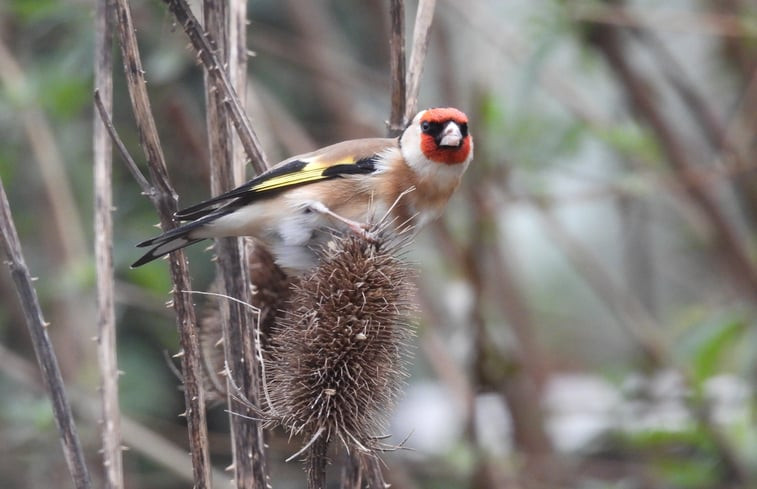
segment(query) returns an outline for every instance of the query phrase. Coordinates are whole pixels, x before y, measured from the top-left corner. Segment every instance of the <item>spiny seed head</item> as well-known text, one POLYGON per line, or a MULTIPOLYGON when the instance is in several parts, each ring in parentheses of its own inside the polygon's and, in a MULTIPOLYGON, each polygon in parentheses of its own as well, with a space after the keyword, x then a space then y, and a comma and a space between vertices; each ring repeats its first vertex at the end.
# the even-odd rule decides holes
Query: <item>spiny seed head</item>
POLYGON ((302 434, 309 438, 324 436, 326 441, 338 438, 349 448, 370 449, 386 422, 386 417, 406 376, 404 364, 404 344, 410 334, 408 319, 413 309, 412 302, 411 270, 398 256, 402 245, 389 242, 379 236, 377 244, 351 234, 334 237, 332 242, 322 248, 319 267, 294 283, 286 308, 281 312, 271 338, 266 364, 270 416, 293 434, 302 434))

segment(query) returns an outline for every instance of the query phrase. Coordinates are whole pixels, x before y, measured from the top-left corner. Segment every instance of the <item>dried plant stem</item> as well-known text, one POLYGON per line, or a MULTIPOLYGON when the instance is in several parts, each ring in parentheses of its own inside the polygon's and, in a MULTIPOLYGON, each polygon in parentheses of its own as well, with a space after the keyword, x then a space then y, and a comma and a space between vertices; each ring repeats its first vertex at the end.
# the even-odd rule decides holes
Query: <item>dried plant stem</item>
POLYGON ((307 489, 324 489, 326 486, 326 477, 327 455, 328 441, 326 436, 319 436, 317 440, 308 448, 306 460, 307 489))
POLYGON ((358 458, 357 454, 352 453, 347 456, 342 472, 340 484, 340 489, 362 489, 362 471, 359 458, 358 458))
POLYGON ((228 110, 228 115, 235 127, 247 155, 253 167, 257 173, 263 173, 269 166, 257 136, 253 129, 230 79, 218 57, 207 34, 203 32, 202 27, 193 14, 186 0, 163 0, 185 31, 197 53, 200 60, 217 87, 224 96, 223 100, 228 110))
MULTIPOLYGON (((193 463, 195 487, 204 489, 211 486, 204 394, 200 378, 201 365, 197 327, 194 308, 190 297, 180 291, 192 289, 184 252, 178 251, 170 255, 170 267, 173 286, 173 304, 177 319, 181 346, 183 350, 182 367, 190 449, 193 463)), ((126 78, 141 144, 146 156, 149 167, 151 186, 146 192, 156 208, 164 231, 176 227, 172 217, 176 209, 176 195, 168 180, 166 165, 150 106, 130 10, 126 0, 117 0, 118 31, 126 78)))
POLYGON ((54 417, 60 433, 64 453, 70 474, 77 489, 87 489, 92 487, 69 402, 66 396, 63 382, 56 356, 47 332, 47 324, 44 320, 36 292, 32 284, 32 279, 25 262, 2 181, 0 179, 0 227, 2 247, 21 302, 37 360, 40 367, 47 392, 51 399, 54 417))
POLYGON ((390 19, 391 23, 390 44, 391 100, 391 113, 389 123, 389 136, 398 136, 404 129, 404 120, 406 109, 406 66, 405 43, 405 15, 404 0, 390 0, 390 19))
MULTIPOLYGON (((120 138, 116 132, 109 115, 106 111, 99 94, 96 90, 95 95, 95 105, 104 124, 112 140, 130 172, 143 190, 143 194, 149 197, 154 194, 155 190, 139 169, 120 138)), ((134 446, 135 449, 154 459, 159 463, 171 469, 184 477, 186 474, 183 468, 177 468, 176 464, 181 464, 171 449, 163 443, 158 442, 159 436, 148 431, 143 431, 150 440, 149 446, 134 446)), ((135 445, 133 440, 137 433, 134 426, 126 418, 122 418, 124 425, 123 439, 131 445, 135 445)), ((194 481, 193 468, 189 466, 189 480, 194 481)), ((213 479, 220 479, 216 474, 213 479)))
MULTIPOLYGON (((114 303, 112 192, 112 145, 106 128, 95 112, 93 124, 95 207, 95 248, 98 358, 101 375, 102 420, 101 431, 106 487, 110 489, 123 488, 122 442, 118 389, 118 373, 114 303)), ((108 112, 112 111, 112 68, 112 23, 113 5, 112 0, 99 0, 96 7, 95 30, 95 84, 100 94, 104 107, 108 112)))
POLYGON ((420 0, 414 26, 413 35, 413 42, 407 75, 406 90, 406 105, 404 119, 405 124, 411 120, 418 110, 418 101, 420 86, 420 82, 428 47, 428 40, 429 32, 433 19, 436 4, 436 0, 420 0))
MULTIPOLYGON (((256 373, 257 362, 253 353, 253 319, 249 308, 237 301, 219 301, 219 308, 221 312, 225 363, 228 368, 227 387, 235 481, 238 489, 266 488, 265 454, 262 428, 259 423, 250 419, 255 415, 234 394, 235 390, 232 386, 242 390, 246 399, 256 404, 259 385, 256 373)), ((217 90, 209 69, 206 73, 206 101, 212 194, 218 195, 242 183, 244 159, 234 159, 234 139, 226 114, 223 94, 217 90)), ((241 60, 230 58, 231 52, 246 52, 244 29, 233 29, 237 36, 232 39, 229 24, 243 24, 246 10, 239 0, 228 5, 224 2, 204 1, 203 6, 206 32, 210 38, 215 40, 215 51, 218 58, 228 62, 229 77, 237 93, 245 94, 246 76, 245 70, 239 69, 241 60), (229 17, 233 10, 234 20, 229 17)), ((216 239, 217 273, 220 278, 221 293, 245 301, 251 297, 246 252, 243 240, 236 238, 216 239)))

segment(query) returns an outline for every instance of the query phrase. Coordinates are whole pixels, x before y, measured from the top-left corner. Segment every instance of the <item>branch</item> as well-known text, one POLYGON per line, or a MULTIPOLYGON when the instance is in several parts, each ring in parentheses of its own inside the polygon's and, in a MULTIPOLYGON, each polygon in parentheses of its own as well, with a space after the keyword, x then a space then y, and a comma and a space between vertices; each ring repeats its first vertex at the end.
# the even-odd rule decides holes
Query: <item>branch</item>
MULTIPOLYGON (((173 288, 173 305, 176 313, 182 351, 182 366, 190 448, 193 463, 195 487, 202 489, 210 487, 210 469, 204 396, 200 380, 201 370, 199 343, 194 309, 190 297, 180 291, 192 289, 184 252, 180 250, 169 255, 173 288)), ((158 211, 163 229, 168 230, 175 226, 172 216, 176 209, 176 195, 168 180, 165 161, 152 114, 130 11, 126 0, 117 0, 118 32, 129 93, 142 147, 148 161, 150 177, 153 186, 147 194, 158 211)))
POLYGON ((201 25, 192 13, 190 8, 185 0, 163 0, 184 29, 200 60, 217 87, 223 94, 228 113, 253 167, 258 174, 264 172, 269 166, 258 138, 252 127, 226 71, 212 46, 216 44, 202 29, 201 25))
MULTIPOLYGON (((105 483, 108 489, 123 489, 122 441, 118 389, 118 373, 114 303, 113 240, 112 201, 112 147, 106 128, 95 112, 93 124, 95 219, 94 225, 96 281, 98 359, 101 373, 101 391, 102 413, 101 433, 105 483)), ((112 24, 113 0, 99 0, 96 7, 95 30, 95 85, 102 97, 101 104, 106 111, 112 111, 112 71, 113 67, 112 54, 112 24)))
POLYGON ((0 231, 2 235, 1 243, 21 302, 37 360, 40 367, 47 392, 51 399, 54 416, 60 433, 64 454, 70 474, 77 489, 89 489, 92 485, 85 462, 80 442, 55 353, 46 330, 47 324, 44 320, 36 292, 32 284, 32 279, 25 262, 5 191, 0 178, 0 231))
POLYGON ((408 71, 407 76, 407 82, 406 105, 404 119, 405 123, 409 122, 415 115, 418 110, 418 99, 421 79, 428 46, 428 35, 433 19, 434 12, 436 4, 436 0, 421 0, 418 6, 413 33, 413 42, 408 71))
MULTIPOLYGON (((253 331, 253 319, 249 309, 238 301, 219 301, 225 362, 230 371, 227 381, 227 388, 232 444, 233 463, 236 486, 241 489, 266 488, 265 454, 262 429, 259 422, 251 420, 255 414, 235 394, 234 386, 241 389, 247 399, 257 405, 258 381, 252 345, 253 331)), ((224 96, 217 90, 209 70, 205 78, 207 125, 209 144, 212 195, 218 195, 242 183, 235 176, 235 169, 244 169, 244 159, 234 159, 234 142, 224 107, 224 96)), ((231 53, 243 53, 246 61, 246 36, 239 24, 245 25, 246 5, 242 0, 229 3, 206 0, 203 4, 206 31, 209 38, 215 39, 217 56, 227 63, 230 77, 238 93, 245 94, 246 74, 239 57, 231 58, 231 53), (232 38, 228 23, 235 25, 236 37, 232 38)), ((251 291, 244 240, 236 238, 215 239, 217 274, 220 278, 220 293, 248 302, 251 297, 251 291)))
POLYGON ((403 130, 405 125, 406 101, 406 81, 405 32, 404 9, 404 0, 391 0, 390 5, 391 30, 390 43, 390 67, 392 88, 391 93, 391 114, 389 124, 389 130, 390 136, 398 136, 403 130))
MULTIPOLYGON (((726 125, 720 121, 714 109, 696 88, 694 84, 683 68, 664 43, 653 32, 632 31, 635 36, 647 45, 651 53, 656 59, 659 69, 691 112, 714 151, 720 154, 725 163, 742 168, 747 168, 749 164, 749 157, 741 153, 731 133, 726 125)), ((746 174, 733 182, 736 191, 741 199, 744 208, 753 225, 757 222, 757 178, 752 174, 746 174)))
MULTIPOLYGON (((652 129, 661 146, 673 171, 678 175, 686 175, 693 166, 690 162, 685 145, 673 130, 661 111, 660 104, 653 98, 648 80, 633 69, 626 56, 618 33, 615 29, 602 25, 595 25, 591 31, 589 42, 602 53, 627 93, 634 108, 652 129)), ((706 218, 714 231, 715 247, 731 275, 751 297, 757 292, 757 268, 742 245, 737 233, 711 193, 704 188, 696 186, 685 186, 687 196, 706 218)))

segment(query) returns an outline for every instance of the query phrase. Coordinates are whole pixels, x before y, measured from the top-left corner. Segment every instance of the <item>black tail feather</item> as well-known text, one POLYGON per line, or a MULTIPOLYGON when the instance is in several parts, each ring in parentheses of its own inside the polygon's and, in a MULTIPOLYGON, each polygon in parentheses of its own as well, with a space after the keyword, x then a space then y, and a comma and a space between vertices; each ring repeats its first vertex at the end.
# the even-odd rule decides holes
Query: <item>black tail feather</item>
POLYGON ((173 238, 156 245, 152 248, 144 255, 132 264, 130 268, 135 268, 155 260, 164 256, 173 251, 175 251, 204 240, 204 238, 191 239, 185 236, 173 238))
POLYGON ((141 242, 136 245, 138 247, 152 247, 149 251, 130 266, 135 268, 157 259, 171 252, 185 247, 203 240, 205 238, 194 238, 190 236, 191 232, 211 222, 226 213, 226 212, 206 216, 198 220, 183 224, 160 235, 141 242))

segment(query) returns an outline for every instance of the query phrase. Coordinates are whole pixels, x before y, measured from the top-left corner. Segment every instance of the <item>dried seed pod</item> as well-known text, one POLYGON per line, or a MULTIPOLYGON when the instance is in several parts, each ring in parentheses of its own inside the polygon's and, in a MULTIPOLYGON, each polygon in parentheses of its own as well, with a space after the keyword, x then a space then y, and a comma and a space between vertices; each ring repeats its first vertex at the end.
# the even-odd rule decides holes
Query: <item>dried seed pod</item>
POLYGON ((294 283, 287 306, 277 318, 266 361, 268 411, 272 419, 291 433, 304 435, 309 445, 322 447, 324 441, 338 440, 350 451, 373 453, 378 446, 377 437, 383 433, 388 415, 406 375, 404 361, 405 343, 411 333, 408 321, 413 310, 411 277, 413 272, 400 258, 402 243, 388 242, 380 236, 374 241, 350 233, 345 236, 336 236, 321 251, 321 261, 317 268, 294 283))

